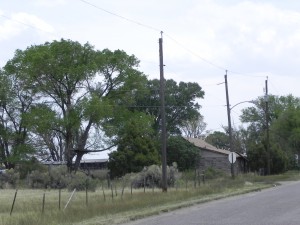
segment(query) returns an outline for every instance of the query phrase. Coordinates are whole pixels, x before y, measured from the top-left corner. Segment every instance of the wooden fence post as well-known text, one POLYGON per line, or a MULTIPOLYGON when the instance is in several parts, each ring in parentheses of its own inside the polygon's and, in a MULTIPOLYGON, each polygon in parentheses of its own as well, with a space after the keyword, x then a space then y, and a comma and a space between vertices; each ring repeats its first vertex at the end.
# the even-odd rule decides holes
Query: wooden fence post
POLYGON ((13 210, 16 198, 18 190, 16 188, 16 190, 13 201, 10 213, 10 217, 12 214, 13 210))
POLYGON ((102 185, 103 195, 104 199, 104 203, 106 201, 106 197, 104 189, 104 185, 102 185))
POLYGON ((86 188, 85 186, 86 192, 86 206, 88 206, 88 179, 86 179, 86 186, 85 184, 86 188))
POLYGON ((42 208, 42 214, 44 214, 45 202, 45 191, 43 194, 42 208))
POLYGON ((111 190, 112 202, 114 198, 113 189, 113 185, 111 183, 111 190))
POLYGON ((61 188, 59 188, 59 210, 61 210, 61 188))
POLYGON ((64 208, 64 211, 66 209, 72 198, 76 190, 76 188, 75 188, 72 193, 69 199, 64 208))

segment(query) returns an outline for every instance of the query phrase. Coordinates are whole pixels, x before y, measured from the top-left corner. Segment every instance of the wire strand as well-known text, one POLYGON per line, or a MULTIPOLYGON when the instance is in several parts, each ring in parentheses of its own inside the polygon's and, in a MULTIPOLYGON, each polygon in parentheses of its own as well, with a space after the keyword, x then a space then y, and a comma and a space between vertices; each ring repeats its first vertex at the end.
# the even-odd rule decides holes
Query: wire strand
POLYGON ((95 8, 100 10, 106 13, 110 14, 119 18, 135 24, 155 31, 161 32, 161 30, 156 28, 149 25, 144 24, 135 20, 131 19, 128 18, 115 13, 98 6, 87 1, 83 0, 78 0, 80 1, 95 8))

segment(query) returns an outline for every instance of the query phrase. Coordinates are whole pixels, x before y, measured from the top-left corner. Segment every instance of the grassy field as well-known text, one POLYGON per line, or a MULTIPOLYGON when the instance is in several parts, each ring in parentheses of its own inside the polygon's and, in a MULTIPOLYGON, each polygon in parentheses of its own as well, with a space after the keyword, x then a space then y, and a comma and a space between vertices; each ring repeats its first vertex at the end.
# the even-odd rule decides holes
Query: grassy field
POLYGON ((260 176, 250 175, 238 176, 234 180, 229 177, 225 177, 209 180, 204 183, 195 185, 193 182, 185 183, 176 188, 169 188, 167 193, 163 193, 158 189, 139 189, 135 189, 125 188, 122 195, 122 187, 117 187, 112 190, 99 188, 94 192, 75 192, 71 200, 69 200, 72 193, 63 189, 59 195, 59 190, 39 190, 19 189, 16 194, 16 190, 0 190, 0 224, 7 225, 61 225, 78 224, 95 225, 116 224, 155 214, 212 200, 249 192, 254 191, 273 186, 276 182, 290 180, 300 180, 299 172, 290 172, 285 174, 274 176, 260 176), (16 195, 14 206, 12 211, 13 200, 16 195))

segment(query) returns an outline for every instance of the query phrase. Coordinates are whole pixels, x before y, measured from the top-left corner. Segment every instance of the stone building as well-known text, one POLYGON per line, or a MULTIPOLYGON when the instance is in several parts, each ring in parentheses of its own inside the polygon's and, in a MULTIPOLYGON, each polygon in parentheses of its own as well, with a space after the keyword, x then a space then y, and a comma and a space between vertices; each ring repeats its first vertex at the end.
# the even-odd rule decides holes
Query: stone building
MULTIPOLYGON (((199 170, 202 171, 211 168, 215 169, 220 170, 226 173, 231 173, 231 165, 228 158, 230 151, 222 149, 219 149, 201 139, 195 138, 186 138, 188 141, 198 147, 200 151, 199 170)), ((236 161, 234 164, 234 173, 236 174, 243 173, 247 172, 247 158, 243 155, 239 153, 235 152, 236 154, 236 161)))

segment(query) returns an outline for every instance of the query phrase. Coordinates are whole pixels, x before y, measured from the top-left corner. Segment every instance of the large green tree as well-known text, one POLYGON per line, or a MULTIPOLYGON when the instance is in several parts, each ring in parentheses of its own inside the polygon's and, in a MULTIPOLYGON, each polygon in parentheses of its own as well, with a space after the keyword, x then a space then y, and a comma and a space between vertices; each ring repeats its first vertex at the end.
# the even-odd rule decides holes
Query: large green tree
POLYGON ((195 169, 195 166, 199 163, 200 157, 200 153, 199 148, 196 147, 196 146, 180 136, 170 136, 167 142, 167 161, 168 165, 172 165, 173 162, 176 162, 179 170, 182 171, 191 169, 195 169))
POLYGON ((195 117, 194 118, 190 118, 187 120, 182 122, 180 129, 185 137, 197 138, 201 138, 204 137, 204 131, 207 125, 204 121, 204 120, 203 116, 199 114, 200 115, 195 115, 195 117))
MULTIPOLYGON (((34 106, 27 115, 27 121, 33 120, 34 124, 30 126, 35 135, 39 136, 38 140, 43 142, 48 150, 52 148, 54 152, 62 152, 64 158, 67 162, 70 169, 71 167, 73 158, 76 157, 75 164, 76 170, 83 155, 91 151, 101 151, 102 142, 103 138, 94 135, 96 134, 100 135, 104 132, 100 132, 102 124, 111 118, 118 110, 120 105, 131 100, 131 98, 125 98, 130 95, 124 93, 124 90, 135 91, 140 84, 146 81, 146 77, 136 69, 139 62, 134 56, 127 55, 124 51, 119 50, 113 51, 106 49, 102 51, 96 51, 93 46, 87 43, 83 45, 78 42, 63 40, 28 47, 25 51, 17 50, 13 59, 9 61, 5 67, 6 74, 13 76, 22 83, 24 87, 24 91, 30 91, 36 99, 34 106)), ((52 159, 63 158, 61 157, 52 153, 52 159)))
POLYGON ((288 166, 288 159, 292 160, 293 155, 291 150, 296 142, 291 141, 297 134, 297 123, 293 123, 298 119, 297 111, 300 105, 300 100, 292 95, 284 96, 276 96, 270 95, 267 100, 268 100, 269 109, 268 114, 266 114, 266 101, 265 97, 259 97, 255 102, 254 106, 244 109, 241 116, 241 121, 248 123, 247 127, 242 129, 242 132, 245 138, 245 145, 252 170, 257 170, 260 168, 267 168, 268 159, 270 161, 271 173, 276 173, 284 171, 288 166), (267 144, 266 115, 268 115, 269 135, 270 137, 269 142, 267 144), (262 164, 252 163, 253 162, 265 162, 264 167, 262 164), (267 145, 269 145, 269 152, 267 152, 267 145))
POLYGON ((0 161, 8 168, 14 168, 16 163, 18 163, 28 159, 29 158, 29 154, 33 153, 32 143, 28 137, 28 130, 24 122, 23 114, 28 112, 33 101, 34 100, 33 95, 31 90, 26 90, 23 83, 17 79, 17 75, 9 76, 2 70, 0 73, 0 161))
POLYGON ((142 170, 145 166, 149 166, 155 164, 160 164, 157 142, 153 141, 155 136, 154 131, 152 127, 152 117, 143 113, 138 112, 133 115, 124 123, 124 127, 120 129, 119 134, 119 140, 117 150, 110 153, 109 156, 109 164, 108 164, 112 177, 116 177, 121 176, 127 173, 134 172, 138 172, 142 170))
POLYGON ((229 136, 224 132, 219 131, 215 131, 212 133, 208 134, 208 135, 205 139, 206 142, 220 149, 229 149, 229 136))
MULTIPOLYGON (((180 82, 178 83, 171 79, 165 81, 165 102, 166 120, 167 130, 169 134, 181 134, 180 128, 184 126, 187 121, 196 120, 200 118, 200 114, 199 109, 202 107, 195 101, 198 99, 204 97, 204 92, 201 87, 197 83, 187 82, 180 82)), ((136 104, 139 110, 144 112, 153 116, 154 120, 154 129, 159 132, 160 126, 161 117, 160 110, 160 98, 159 94, 160 86, 160 81, 156 79, 148 81, 147 86, 148 90, 144 92, 142 96, 139 97, 136 104)))

